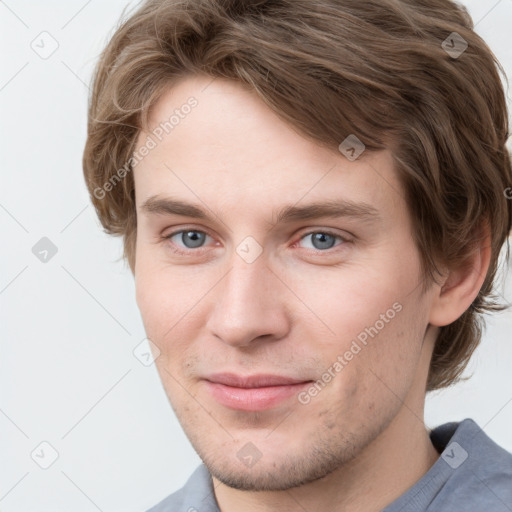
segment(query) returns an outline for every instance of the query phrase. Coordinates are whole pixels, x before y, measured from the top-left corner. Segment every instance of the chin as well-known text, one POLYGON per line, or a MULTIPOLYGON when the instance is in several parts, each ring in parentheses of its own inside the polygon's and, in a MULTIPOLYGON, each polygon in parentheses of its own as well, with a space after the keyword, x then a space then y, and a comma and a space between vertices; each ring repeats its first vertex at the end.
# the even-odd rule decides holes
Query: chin
POLYGON ((235 489, 247 491, 283 491, 304 485, 324 478, 340 467, 344 463, 343 458, 334 453, 312 449, 307 453, 303 452, 293 457, 283 455, 280 461, 274 452, 272 460, 263 460, 264 456, 251 467, 245 467, 236 457, 232 460, 221 460, 201 457, 209 471, 214 477, 225 485, 235 489))

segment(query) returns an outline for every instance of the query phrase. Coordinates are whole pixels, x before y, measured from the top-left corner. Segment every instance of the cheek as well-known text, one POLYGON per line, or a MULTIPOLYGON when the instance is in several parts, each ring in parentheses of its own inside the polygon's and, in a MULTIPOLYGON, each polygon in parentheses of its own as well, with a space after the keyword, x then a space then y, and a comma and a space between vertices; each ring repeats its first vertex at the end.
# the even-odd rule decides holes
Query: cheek
POLYGON ((202 285, 203 279, 197 279, 180 269, 171 269, 151 258, 145 258, 143 253, 139 260, 135 279, 136 293, 136 300, 143 322, 147 337, 155 343, 161 352, 156 361, 156 365, 163 379, 169 382, 169 386, 173 387, 173 380, 165 378, 165 370, 171 371, 174 376, 187 370, 183 365, 188 359, 194 347, 192 341, 198 337, 201 328, 204 324, 199 317, 201 313, 201 300, 204 296, 206 291, 202 285))
POLYGON ((138 264, 135 281, 137 305, 141 315, 147 337, 157 345, 164 357, 159 357, 160 361, 167 356, 168 346, 167 340, 169 340, 180 325, 179 321, 183 314, 182 308, 177 300, 181 293, 178 287, 172 281, 165 272, 160 271, 155 265, 145 265, 144 258, 140 258, 138 264))
POLYGON ((301 326, 317 332, 315 343, 328 353, 333 351, 338 355, 350 350, 352 342, 356 340, 362 346, 378 334, 390 331, 392 325, 400 321, 403 294, 398 283, 385 282, 380 274, 374 276, 367 270, 359 269, 344 269, 336 274, 332 274, 315 279, 313 275, 309 281, 302 280, 294 287, 297 296, 301 298, 304 304, 296 304, 304 311, 301 326), (319 335, 320 329, 325 335, 319 335), (306 305, 307 311, 303 310, 306 305))
POLYGON ((377 328, 377 332, 372 329, 365 331, 371 333, 368 337, 367 344, 361 354, 361 364, 365 366, 366 381, 371 391, 368 396, 378 403, 376 404, 388 403, 390 407, 394 404, 398 406, 406 397, 417 376, 417 372, 422 352, 422 346, 424 335, 424 328, 427 324, 419 297, 410 297, 400 304, 401 309, 382 329, 378 329, 382 324, 373 323, 373 327, 377 328))
POLYGON ((142 261, 138 260, 137 265, 135 278, 136 298, 137 305, 141 315, 147 335, 151 340, 153 333, 158 331, 158 324, 162 317, 161 312, 162 303, 160 299, 161 291, 161 287, 144 265, 142 261))
MULTIPOLYGON (((397 400, 395 394, 403 398, 414 379, 417 366, 421 352, 424 330, 428 322, 425 314, 426 305, 418 290, 411 294, 410 284, 415 280, 397 272, 393 275, 379 273, 380 279, 368 272, 359 274, 359 279, 352 278, 356 273, 347 272, 346 279, 338 278, 333 282, 326 281, 319 286, 315 286, 309 296, 309 305, 329 328, 329 334, 325 336, 314 335, 313 323, 309 325, 310 335, 304 337, 311 353, 320 354, 325 371, 331 370, 335 375, 331 389, 342 408, 347 404, 358 404, 358 410, 364 412, 380 407, 383 402, 389 403, 397 400)), ((315 325, 320 325, 317 318, 315 325)))
POLYGON ((180 313, 193 290, 190 285, 187 291, 186 283, 179 269, 173 272, 170 268, 155 255, 157 248, 138 245, 137 250, 135 281, 137 305, 145 322, 150 328, 157 326, 159 322, 164 322, 169 326, 180 313))
MULTIPOLYGON (((419 270, 415 258, 411 257, 408 262, 392 251, 383 255, 371 264, 349 269, 337 278, 337 285, 326 287, 323 293, 331 297, 331 301, 325 301, 322 307, 329 315, 329 319, 338 335, 345 338, 356 339, 362 343, 377 345, 373 340, 382 340, 381 345, 401 345, 411 332, 411 320, 420 310, 418 288, 415 289, 419 270)), ((421 318, 417 318, 417 323, 421 323, 421 318)))

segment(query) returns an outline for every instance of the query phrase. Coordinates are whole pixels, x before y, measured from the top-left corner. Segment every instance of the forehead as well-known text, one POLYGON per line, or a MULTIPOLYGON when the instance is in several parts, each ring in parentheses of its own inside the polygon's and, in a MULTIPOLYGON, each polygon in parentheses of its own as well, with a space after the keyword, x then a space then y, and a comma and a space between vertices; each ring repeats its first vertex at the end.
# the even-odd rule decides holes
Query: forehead
POLYGON ((194 76, 183 79, 163 94, 152 110, 148 130, 139 134, 136 152, 146 145, 152 148, 135 167, 134 172, 138 207, 149 198, 171 192, 173 196, 197 202, 215 203, 224 208, 255 212, 298 202, 329 200, 364 201, 378 210, 403 210, 405 206, 401 185, 395 172, 391 153, 387 150, 375 153, 365 152, 355 161, 350 161, 335 148, 331 150, 305 137, 278 116, 248 87, 237 82, 212 77, 194 76))
POLYGON ((244 162, 246 169, 248 161, 252 161, 253 165, 278 158, 289 159, 292 152, 296 155, 295 160, 315 161, 322 163, 333 158, 328 150, 319 148, 318 143, 304 139, 295 129, 281 120, 259 97, 256 92, 244 84, 230 80, 200 76, 193 76, 181 80, 164 93, 151 110, 150 125, 155 131, 163 130, 160 147, 179 156, 185 153, 190 157, 205 158, 209 155, 216 157, 210 164, 220 169, 226 163, 244 162), (195 106, 187 108, 191 103, 195 106))

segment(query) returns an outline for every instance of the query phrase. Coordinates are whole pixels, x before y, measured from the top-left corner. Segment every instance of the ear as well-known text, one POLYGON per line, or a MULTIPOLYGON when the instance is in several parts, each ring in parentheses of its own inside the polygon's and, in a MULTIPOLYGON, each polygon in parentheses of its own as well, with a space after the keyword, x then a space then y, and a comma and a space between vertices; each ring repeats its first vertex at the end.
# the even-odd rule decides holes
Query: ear
POLYGON ((447 272, 441 284, 436 286, 431 306, 429 321, 432 325, 441 327, 452 323, 460 317, 470 306, 478 294, 482 286, 489 267, 491 252, 491 242, 489 224, 485 222, 481 225, 479 241, 463 263, 447 272))

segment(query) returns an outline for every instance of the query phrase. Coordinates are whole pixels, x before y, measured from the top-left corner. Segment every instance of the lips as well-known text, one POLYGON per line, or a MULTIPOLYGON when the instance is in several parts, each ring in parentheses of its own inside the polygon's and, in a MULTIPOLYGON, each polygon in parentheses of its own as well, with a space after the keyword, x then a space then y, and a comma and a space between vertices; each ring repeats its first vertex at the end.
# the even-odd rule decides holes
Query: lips
POLYGON ((230 373, 220 373, 218 374, 214 374, 206 378, 208 381, 234 387, 243 388, 254 388, 291 385, 307 381, 303 379, 295 379, 282 376, 267 374, 261 374, 250 376, 240 376, 230 373))
POLYGON ((220 373, 210 375, 204 379, 208 391, 215 400, 226 407, 233 409, 249 411, 260 411, 273 408, 288 400, 312 382, 311 380, 297 379, 284 376, 265 374, 261 374, 249 376, 242 376, 231 373, 220 373))

